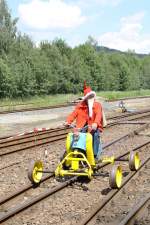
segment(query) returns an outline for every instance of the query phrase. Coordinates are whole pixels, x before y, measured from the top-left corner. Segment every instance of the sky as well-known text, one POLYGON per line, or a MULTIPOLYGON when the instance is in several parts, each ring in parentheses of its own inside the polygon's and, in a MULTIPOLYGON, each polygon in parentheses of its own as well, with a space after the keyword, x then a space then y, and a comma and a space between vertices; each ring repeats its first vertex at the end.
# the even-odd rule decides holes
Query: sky
POLYGON ((19 31, 23 33, 28 34, 37 45, 42 40, 52 41, 56 38, 61 38, 67 42, 72 48, 87 41, 88 36, 92 36, 98 43, 98 45, 120 50, 123 51, 133 50, 138 53, 150 53, 150 31, 149 27, 150 17, 150 0, 6 0, 12 16, 14 18, 18 17, 19 19, 17 26, 19 31))

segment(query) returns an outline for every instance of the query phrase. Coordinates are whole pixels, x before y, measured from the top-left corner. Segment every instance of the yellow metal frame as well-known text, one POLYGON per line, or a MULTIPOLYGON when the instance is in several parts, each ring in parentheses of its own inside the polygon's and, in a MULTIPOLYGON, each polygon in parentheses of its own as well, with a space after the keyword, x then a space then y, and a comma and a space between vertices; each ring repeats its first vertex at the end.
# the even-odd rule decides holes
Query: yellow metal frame
POLYGON ((100 160, 104 163, 109 163, 114 164, 115 160, 115 157, 113 156, 108 157, 110 156, 103 156, 102 160, 100 160))
POLYGON ((60 162, 55 171, 55 176, 62 176, 62 177, 67 175, 80 176, 86 176, 91 179, 92 177, 93 171, 91 166, 87 159, 83 153, 79 152, 77 150, 69 153, 68 153, 66 157, 60 162), (82 163, 82 162, 86 163, 86 167, 81 170, 80 167, 80 163, 82 163), (69 169, 65 169, 64 171, 63 167, 64 163, 65 165, 69 165, 69 169))
MULTIPOLYGON (((68 133, 66 140, 66 150, 67 154, 65 158, 60 162, 55 171, 55 176, 65 176, 69 175, 76 176, 86 176, 91 179, 93 174, 93 170, 96 165, 95 162, 93 150, 92 136, 90 133, 86 133, 86 156, 82 153, 77 150, 73 151, 71 148, 71 140, 73 133, 68 133), (85 167, 81 169, 80 167, 82 167, 80 165, 83 161, 85 165, 85 167), (64 165, 70 169, 63 169, 63 167, 64 165)), ((108 157, 109 156, 104 156, 102 160, 102 162, 106 163, 110 163, 114 164, 115 159, 114 156, 108 157)))
POLYGON ((118 188, 120 188, 122 183, 122 170, 121 166, 118 166, 115 177, 115 181, 118 188))
POLYGON ((135 169, 137 170, 139 168, 141 160, 140 162, 140 160, 138 152, 136 152, 134 158, 135 169))
POLYGON ((87 133, 86 136, 86 151, 87 159, 90 164, 90 165, 94 167, 95 165, 94 153, 92 152, 94 152, 93 149, 93 145, 92 140, 93 142, 92 138, 93 139, 91 134, 89 133, 87 133))
POLYGON ((72 151, 71 148, 71 136, 74 134, 70 132, 71 133, 68 133, 66 140, 66 148, 67 154, 72 151))
POLYGON ((43 163, 40 161, 36 161, 34 165, 34 167, 32 173, 32 177, 35 183, 39 183, 41 181, 43 168, 43 163))
MULTIPOLYGON (((89 163, 91 166, 95 166, 95 161, 93 151, 92 136, 90 133, 86 133, 86 153, 87 159, 89 163)), ((71 148, 71 136, 74 134, 72 133, 68 133, 66 140, 66 148, 67 154, 71 152, 73 152, 73 150, 71 148)))

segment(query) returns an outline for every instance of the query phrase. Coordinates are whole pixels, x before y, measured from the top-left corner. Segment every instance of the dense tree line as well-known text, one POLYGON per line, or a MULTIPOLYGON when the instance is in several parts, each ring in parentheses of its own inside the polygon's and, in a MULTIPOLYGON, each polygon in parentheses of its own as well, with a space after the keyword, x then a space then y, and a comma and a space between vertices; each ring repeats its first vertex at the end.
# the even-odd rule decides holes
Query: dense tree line
POLYGON ((61 39, 56 39, 52 42, 44 41, 37 47, 29 37, 18 32, 16 27, 17 19, 12 19, 11 13, 10 13, 5 0, 1 0, 0 3, 0 98, 7 97, 23 97, 37 95, 61 93, 77 93, 81 91, 83 86, 83 81, 87 80, 88 85, 89 83, 95 91, 108 90, 118 90, 122 91, 126 90, 149 89, 150 87, 150 56, 139 57, 138 55, 133 52, 129 51, 125 53, 117 52, 106 52, 103 48, 99 48, 96 42, 93 38, 89 37, 85 43, 74 48, 69 47, 65 41, 61 39))

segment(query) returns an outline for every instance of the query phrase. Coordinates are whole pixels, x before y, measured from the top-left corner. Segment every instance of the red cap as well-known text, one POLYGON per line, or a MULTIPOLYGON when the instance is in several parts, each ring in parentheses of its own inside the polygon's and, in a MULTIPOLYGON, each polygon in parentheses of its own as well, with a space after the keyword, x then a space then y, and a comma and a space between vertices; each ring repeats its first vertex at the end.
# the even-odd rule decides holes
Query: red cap
POLYGON ((84 91, 83 89, 84 93, 84 97, 83 100, 85 100, 89 97, 93 97, 91 96, 95 97, 96 95, 97 94, 93 91, 92 90, 90 86, 86 86, 86 81, 84 81, 84 91))

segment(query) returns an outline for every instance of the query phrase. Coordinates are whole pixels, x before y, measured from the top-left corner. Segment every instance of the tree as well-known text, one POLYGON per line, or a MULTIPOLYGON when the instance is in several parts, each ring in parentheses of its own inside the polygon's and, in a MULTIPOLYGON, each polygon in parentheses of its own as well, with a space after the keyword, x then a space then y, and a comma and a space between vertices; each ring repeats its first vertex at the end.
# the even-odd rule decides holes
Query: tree
POLYGON ((5 97, 23 97, 46 94, 69 93, 77 93, 83 90, 83 81, 86 80, 88 85, 90 85, 95 91, 100 90, 118 90, 122 91, 127 90, 136 90, 142 88, 150 88, 150 56, 146 56, 142 58, 133 51, 129 51, 124 53, 104 47, 99 47, 96 40, 91 35, 86 42, 72 49, 63 39, 57 38, 51 42, 43 40, 37 48, 30 37, 25 34, 23 35, 17 31, 16 24, 18 19, 12 19, 11 14, 8 8, 5 0, 0 0, 0 98, 5 97))
POLYGON ((96 49, 98 45, 98 44, 97 40, 92 37, 93 36, 88 36, 88 38, 86 42, 86 44, 88 44, 92 46, 93 48, 94 46, 95 51, 96 49))
POLYGON ((60 39, 56 38, 52 43, 52 45, 55 45, 58 49, 59 50, 61 55, 64 56, 64 55, 68 57, 69 58, 71 54, 71 49, 67 44, 65 41, 66 40, 63 40, 59 38, 60 39))
POLYGON ((10 73, 10 69, 4 61, 3 59, 0 59, 0 98, 5 97, 11 97, 12 87, 13 89, 12 84, 10 73))
POLYGON ((0 53, 8 53, 11 45, 14 40, 16 36, 17 28, 16 29, 16 24, 18 20, 17 18, 12 20, 11 15, 8 9, 7 4, 5 0, 1 0, 0 3, 0 53))
POLYGON ((141 83, 141 87, 144 89, 150 89, 150 56, 145 57, 142 61, 142 72, 141 83))

